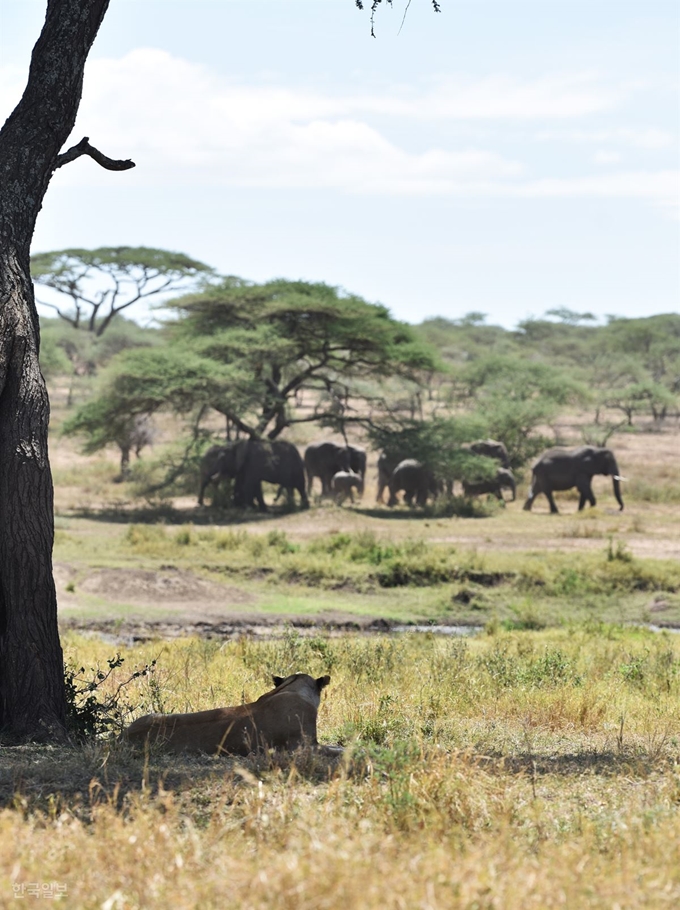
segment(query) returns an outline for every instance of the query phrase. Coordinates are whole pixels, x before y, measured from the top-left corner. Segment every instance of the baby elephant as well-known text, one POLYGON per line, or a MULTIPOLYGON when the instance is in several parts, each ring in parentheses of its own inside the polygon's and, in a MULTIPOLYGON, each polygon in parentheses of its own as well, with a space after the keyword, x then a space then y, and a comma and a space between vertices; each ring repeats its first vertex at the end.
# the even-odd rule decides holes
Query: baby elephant
POLYGON ((479 496, 477 495, 491 494, 495 495, 499 500, 503 500, 502 488, 510 489, 512 493, 512 501, 515 501, 516 495, 516 485, 514 477, 510 469, 499 468, 494 479, 475 483, 471 482, 463 481, 463 489, 465 497, 479 496))
POLYGON ((360 496, 364 493, 364 484, 362 476, 350 470, 351 471, 340 471, 334 474, 331 480, 331 490, 335 495, 337 505, 341 505, 349 495, 350 502, 354 503, 353 488, 356 488, 360 496))
POLYGON ((414 459, 405 459, 399 463, 392 473, 389 483, 390 495, 387 506, 392 507, 398 503, 397 492, 404 490, 404 501, 409 507, 413 507, 414 497, 418 507, 425 507, 429 495, 436 499, 441 491, 441 485, 430 469, 419 461, 414 459))

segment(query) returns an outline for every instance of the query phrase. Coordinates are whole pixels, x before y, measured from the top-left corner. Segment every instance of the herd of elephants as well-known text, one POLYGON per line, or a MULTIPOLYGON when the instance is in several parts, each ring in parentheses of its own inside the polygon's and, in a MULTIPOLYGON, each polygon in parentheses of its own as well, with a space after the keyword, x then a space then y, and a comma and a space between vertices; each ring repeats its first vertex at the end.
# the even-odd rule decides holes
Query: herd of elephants
MULTIPOLYGON (((321 497, 334 497, 340 505, 347 497, 354 502, 353 491, 363 494, 367 463, 367 451, 360 446, 324 441, 307 445, 303 458, 294 444, 283 441, 263 441, 249 439, 211 447, 203 457, 198 503, 203 505, 205 491, 209 484, 228 479, 233 481, 233 505, 240 508, 254 506, 266 512, 261 483, 266 482, 278 485, 277 501, 285 492, 291 505, 294 500, 294 491, 298 492, 302 508, 308 508, 315 477, 321 482, 321 497)), ((612 476, 614 495, 621 510, 623 505, 620 489, 621 478, 614 454, 608 448, 582 446, 575 449, 551 448, 544 452, 533 466, 531 484, 524 508, 530 510, 536 497, 542 493, 547 497, 552 514, 558 512, 553 492, 576 488, 580 494, 579 511, 589 502, 594 507, 596 502, 592 489, 592 478, 595 474, 612 476)), ((388 506, 398 505, 400 492, 407 506, 425 507, 427 500, 445 492, 453 494, 454 480, 440 478, 425 464, 413 458, 388 458, 383 452, 378 459, 378 482, 377 501, 382 502, 385 489, 389 490, 388 506)), ((504 488, 510 490, 515 500, 516 486, 506 446, 501 442, 489 439, 478 441, 465 446, 473 454, 491 459, 497 464, 495 478, 474 483, 462 480, 463 495, 467 497, 491 494, 502 500, 504 488)))

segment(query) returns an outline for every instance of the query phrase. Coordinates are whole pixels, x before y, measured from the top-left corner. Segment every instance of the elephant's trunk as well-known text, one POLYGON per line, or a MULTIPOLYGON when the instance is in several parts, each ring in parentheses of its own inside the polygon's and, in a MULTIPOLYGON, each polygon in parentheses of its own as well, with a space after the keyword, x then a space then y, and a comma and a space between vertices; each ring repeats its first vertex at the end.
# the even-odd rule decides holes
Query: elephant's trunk
POLYGON ((516 498, 516 484, 514 480, 514 478, 510 484, 510 488, 512 493, 512 497, 511 501, 515 502, 516 498))
POLYGON ((624 504, 621 496, 620 483, 620 477, 617 473, 613 475, 613 491, 616 499, 619 504, 620 510, 624 510, 624 504))

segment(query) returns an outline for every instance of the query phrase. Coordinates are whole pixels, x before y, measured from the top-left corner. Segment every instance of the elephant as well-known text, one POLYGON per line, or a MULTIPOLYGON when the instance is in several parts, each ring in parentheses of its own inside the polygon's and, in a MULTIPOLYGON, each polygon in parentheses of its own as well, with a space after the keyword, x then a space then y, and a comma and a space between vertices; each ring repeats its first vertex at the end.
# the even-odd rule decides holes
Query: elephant
POLYGON ((234 474, 230 472, 230 456, 231 450, 235 444, 225 445, 214 445, 202 457, 200 468, 200 486, 198 500, 198 506, 204 505, 204 496, 206 488, 211 482, 217 484, 224 478, 233 478, 234 474))
POLYGON ((376 502, 382 503, 384 491, 389 485, 390 479, 394 470, 402 459, 395 456, 390 457, 383 452, 379 457, 377 465, 378 469, 378 486, 376 502))
POLYGON ((595 507, 596 500, 592 491, 591 481, 595 474, 613 477, 613 491, 621 511, 624 507, 620 489, 621 478, 614 454, 610 449, 591 446, 583 446, 572 450, 554 447, 546 451, 533 466, 531 484, 528 497, 524 506, 524 510, 530 511, 534 500, 539 493, 544 493, 549 501, 551 514, 558 513, 552 492, 556 490, 560 491, 576 487, 580 494, 578 510, 582 510, 587 500, 595 507))
POLYGON ((488 457, 498 461, 501 467, 506 469, 510 469, 510 461, 508 452, 506 446, 501 442, 490 439, 473 442, 462 446, 463 449, 467 449, 477 455, 488 457))
POLYGON ((362 447, 351 444, 348 444, 346 448, 349 452, 350 460, 350 470, 356 474, 360 475, 362 479, 365 479, 367 462, 367 455, 366 450, 362 447))
POLYGON ((201 487, 198 504, 203 504, 203 495, 208 482, 228 477, 234 478, 234 504, 238 507, 251 506, 256 501, 261 512, 266 510, 261 485, 263 481, 279 485, 287 491, 288 499, 292 503, 295 489, 300 495, 302 508, 307 508, 309 504, 306 491, 303 461, 297 449, 293 444, 282 441, 266 441, 249 439, 240 441, 228 446, 215 446, 207 452, 203 460, 205 466, 201 472, 201 487))
POLYGON ((341 506, 345 499, 349 496, 351 502, 354 503, 353 488, 356 488, 360 496, 363 495, 364 487, 364 481, 361 475, 353 471, 342 471, 335 474, 332 479, 330 487, 332 492, 336 495, 336 503, 341 506))
POLYGON ((311 494, 314 477, 319 477, 322 485, 322 496, 328 496, 331 490, 331 480, 337 472, 351 470, 351 453, 349 447, 339 445, 333 442, 320 442, 307 445, 304 456, 304 465, 307 475, 307 493, 311 494))
POLYGON ((466 497, 477 496, 487 494, 494 494, 499 500, 503 501, 504 499, 502 492, 503 488, 511 489, 513 502, 516 498, 516 486, 515 479, 510 469, 503 468, 499 468, 495 478, 491 480, 475 482, 463 481, 463 492, 466 497))
POLYGON ((400 490, 404 490, 404 502, 412 508, 414 496, 418 506, 425 507, 429 494, 435 499, 440 491, 440 486, 431 470, 425 465, 415 459, 405 459, 399 463, 392 473, 389 483, 390 497, 387 505, 391 507, 398 503, 397 494, 400 490))
POLYGON ((146 414, 138 414, 133 417, 121 430, 116 439, 121 452, 121 465, 120 474, 114 481, 119 482, 129 479, 130 471, 130 455, 133 450, 138 459, 142 449, 147 446, 152 446, 155 440, 156 434, 150 415, 146 414))

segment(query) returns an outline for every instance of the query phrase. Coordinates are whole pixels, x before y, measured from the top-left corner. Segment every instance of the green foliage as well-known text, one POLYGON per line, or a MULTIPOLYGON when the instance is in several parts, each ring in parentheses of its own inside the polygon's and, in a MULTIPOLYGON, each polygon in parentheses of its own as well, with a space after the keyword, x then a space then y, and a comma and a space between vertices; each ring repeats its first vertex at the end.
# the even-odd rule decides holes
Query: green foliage
MULTIPOLYGON (((81 406, 63 424, 62 431, 67 435, 84 437, 83 451, 90 454, 114 443, 119 444, 128 437, 136 418, 142 415, 150 415, 165 407, 182 415, 206 407, 211 399, 230 386, 230 372, 190 352, 181 352, 178 348, 166 347, 125 350, 115 358, 99 380, 97 394, 81 406)), ((196 471, 200 454, 200 438, 188 440, 186 448, 195 445, 194 462, 196 471)))
POLYGON ((622 541, 617 541, 615 546, 613 537, 611 535, 609 539, 606 557, 608 562, 618 561, 626 563, 631 563, 633 560, 633 555, 622 541))
POLYGON ((634 415, 651 412, 656 417, 670 408, 676 403, 676 396, 662 384, 648 379, 644 379, 640 381, 632 381, 620 388, 606 390, 603 395, 603 400, 606 407, 621 411, 626 415, 629 425, 633 424, 634 415))
POLYGON ((74 738, 81 740, 121 730, 136 707, 131 704, 126 694, 127 687, 141 677, 149 677, 155 672, 156 659, 136 670, 112 688, 109 681, 113 673, 125 663, 119 652, 116 656, 107 660, 108 670, 103 670, 98 666, 90 669, 89 679, 85 677, 85 668, 69 664, 64 665, 64 674, 67 710, 67 726, 70 733, 74 738))
POLYGON ((48 380, 60 375, 66 375, 70 373, 72 369, 71 362, 66 352, 58 342, 53 333, 47 333, 43 330, 41 336, 40 359, 40 366, 42 374, 48 380))
POLYGON ((454 364, 462 364, 481 356, 486 356, 491 351, 498 353, 510 353, 518 348, 512 333, 499 326, 488 325, 475 318, 478 314, 468 314, 474 317, 470 319, 465 316, 458 320, 451 320, 441 317, 429 318, 415 328, 417 335, 440 351, 444 362, 454 364))
POLYGON ((522 656, 514 652, 509 641, 503 640, 491 651, 483 654, 478 660, 478 666, 485 671, 494 687, 499 689, 520 688, 554 688, 567 684, 579 686, 583 680, 576 669, 575 661, 558 648, 548 648, 536 656, 532 653, 522 656))
POLYGON ((555 405, 575 404, 583 400, 585 393, 584 387, 571 376, 551 364, 520 357, 491 355, 474 361, 460 373, 459 379, 464 395, 481 401, 500 398, 507 401, 524 402, 540 398, 555 405))
POLYGON ((632 687, 646 690, 652 693, 669 694, 674 691, 680 678, 680 660, 675 655, 673 649, 658 643, 654 648, 647 647, 640 653, 628 653, 625 662, 620 664, 619 669, 622 679, 632 687))
POLYGON ((87 454, 91 454, 113 443, 118 444, 129 435, 136 415, 120 410, 115 399, 108 397, 101 397, 92 400, 79 408, 77 412, 63 424, 62 431, 67 435, 73 435, 77 434, 85 436, 83 451, 87 454))
POLYGON ((485 422, 490 436, 503 441, 509 453, 511 465, 515 469, 520 467, 549 444, 550 440, 536 433, 536 427, 550 423, 562 408, 582 404, 586 399, 586 388, 568 372, 551 364, 530 360, 524 357, 492 355, 480 358, 461 370, 458 376, 458 397, 461 402, 474 409, 485 422))
POLYGON ((59 376, 69 378, 69 405, 78 394, 90 391, 92 383, 91 378, 115 356, 125 350, 136 348, 149 348, 160 343, 160 332, 156 329, 142 327, 120 315, 103 336, 98 337, 92 333, 80 330, 62 319, 41 318, 41 337, 40 362, 43 373, 48 380, 59 376))
POLYGON ((463 415, 456 418, 435 418, 427 420, 400 420, 394 417, 381 423, 374 422, 368 429, 368 436, 375 448, 380 449, 393 464, 405 458, 415 458, 427 466, 440 481, 449 481, 454 479, 477 480, 486 480, 494 477, 498 466, 495 461, 474 454, 464 448, 465 444, 486 436, 488 424, 479 415, 463 415))
MULTIPOLYGON (((513 332, 472 319, 447 320, 440 318, 427 320, 417 328, 418 334, 439 350, 443 359, 454 371, 453 401, 459 404, 467 399, 470 407, 484 406, 484 402, 495 399, 513 409, 516 401, 531 402, 538 410, 532 417, 534 427, 549 421, 558 410, 569 404, 595 403, 597 424, 602 410, 608 408, 620 410, 631 424, 636 416, 650 414, 658 421, 677 410, 680 387, 680 315, 668 314, 641 319, 612 318, 607 325, 594 325, 590 314, 559 308, 547 311, 548 318, 524 320, 513 332)), ((500 428, 495 435, 511 447, 500 428)), ((513 467, 521 460, 513 456, 513 467)))
POLYGON ((273 530, 267 533, 267 545, 278 552, 285 554, 298 552, 300 548, 299 545, 291 543, 288 539, 286 533, 281 530, 273 530))
POLYGON ((430 351, 417 338, 409 327, 392 319, 384 307, 366 303, 360 298, 324 284, 278 280, 259 285, 231 278, 200 293, 179 299, 172 305, 179 317, 172 327, 172 344, 193 351, 220 370, 229 369, 230 385, 211 398, 210 404, 252 435, 276 437, 282 429, 308 417, 294 415, 290 401, 303 389, 318 393, 317 419, 323 421, 348 416, 349 399, 362 391, 356 384, 368 378, 380 380, 396 376, 415 378, 420 371, 433 369, 436 363, 430 351))

